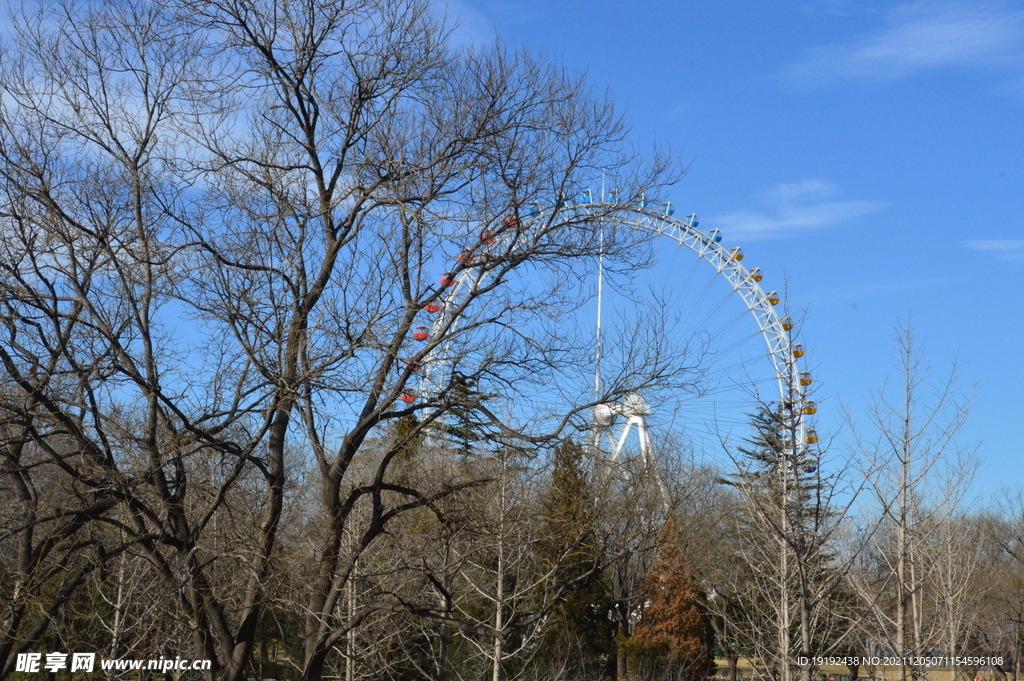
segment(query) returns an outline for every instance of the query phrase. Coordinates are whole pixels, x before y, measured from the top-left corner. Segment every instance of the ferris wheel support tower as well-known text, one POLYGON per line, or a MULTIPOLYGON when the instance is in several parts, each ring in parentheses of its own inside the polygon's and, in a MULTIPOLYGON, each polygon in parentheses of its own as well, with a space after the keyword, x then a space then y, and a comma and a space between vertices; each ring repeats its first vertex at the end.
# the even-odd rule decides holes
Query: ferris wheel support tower
POLYGON ((646 467, 653 459, 653 449, 645 417, 650 414, 650 405, 637 393, 629 393, 620 404, 601 403, 594 407, 591 419, 591 449, 596 452, 600 451, 602 440, 607 440, 611 453, 611 462, 618 462, 632 429, 636 427, 641 459, 646 467), (617 439, 613 434, 615 419, 620 416, 624 418, 622 428, 617 439))

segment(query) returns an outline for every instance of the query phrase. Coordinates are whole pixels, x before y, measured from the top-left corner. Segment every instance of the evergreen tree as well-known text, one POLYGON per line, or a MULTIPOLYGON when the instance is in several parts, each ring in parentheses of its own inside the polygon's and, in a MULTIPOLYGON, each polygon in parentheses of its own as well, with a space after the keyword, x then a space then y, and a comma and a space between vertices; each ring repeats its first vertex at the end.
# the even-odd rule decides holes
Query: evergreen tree
POLYGON ((551 570, 554 583, 563 584, 576 580, 545 622, 540 644, 540 655, 560 657, 568 653, 576 657, 577 670, 593 679, 609 663, 609 652, 613 647, 613 629, 609 614, 611 606, 610 595, 600 567, 603 561, 603 547, 595 528, 595 506, 586 471, 584 449, 569 440, 555 449, 551 486, 542 502, 541 514, 545 532, 539 550, 547 569, 551 570))
POLYGON ((469 455, 477 443, 489 441, 488 422, 483 419, 474 405, 484 404, 493 396, 484 394, 476 389, 476 379, 461 377, 449 390, 447 398, 451 404, 446 420, 438 426, 451 448, 463 455, 469 455))
MULTIPOLYGON (((736 603, 744 621, 732 629, 742 635, 749 656, 778 679, 791 679, 797 656, 811 658, 826 645, 823 637, 828 629, 829 597, 839 585, 839 575, 829 565, 838 520, 829 503, 834 481, 824 477, 819 467, 820 453, 814 445, 817 441, 811 430, 804 431, 800 421, 801 411, 813 403, 786 403, 773 407, 765 405, 751 418, 754 431, 746 446, 738 448, 737 465, 739 472, 722 481, 738 489, 741 499, 736 545, 749 569, 745 583, 733 585, 735 591, 722 601, 736 603)), ((802 678, 808 679, 809 667, 799 667, 802 678)))
POLYGON ((816 454, 800 437, 796 415, 792 406, 787 403, 776 407, 762 406, 757 413, 751 416, 754 435, 746 441, 748 446, 738 448, 738 464, 741 471, 723 482, 757 496, 763 505, 769 504, 791 515, 793 510, 805 506, 812 501, 818 488, 818 462, 816 454))
POLYGON ((723 482, 739 489, 745 503, 741 532, 750 540, 764 540, 766 533, 777 537, 805 564, 825 565, 828 557, 814 537, 826 520, 832 517, 822 495, 822 473, 819 469, 819 454, 800 430, 796 412, 788 402, 774 408, 764 406, 752 416, 753 436, 746 441, 748 446, 738 448, 738 473, 723 482))
POLYGON ((710 673, 712 664, 713 634, 703 603, 704 599, 686 559, 678 548, 677 531, 670 520, 664 529, 665 540, 651 569, 645 576, 643 588, 644 602, 640 609, 639 620, 630 638, 621 641, 621 649, 629 657, 629 665, 640 679, 671 679, 675 681, 700 681, 710 673))

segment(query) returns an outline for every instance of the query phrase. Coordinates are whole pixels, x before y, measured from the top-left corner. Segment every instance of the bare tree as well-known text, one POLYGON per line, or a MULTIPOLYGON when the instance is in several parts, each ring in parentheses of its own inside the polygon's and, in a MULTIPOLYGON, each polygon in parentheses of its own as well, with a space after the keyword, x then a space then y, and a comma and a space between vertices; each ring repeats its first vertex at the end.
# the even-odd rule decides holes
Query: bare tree
POLYGON ((1015 681, 1020 677, 1024 656, 1024 553, 1024 492, 1020 488, 1004 490, 997 505, 998 515, 990 520, 990 542, 995 551, 984 568, 989 584, 983 640, 991 650, 997 651, 1004 656, 1004 664, 997 667, 1000 673, 1011 676, 1015 681))
MULTIPOLYGON (((667 161, 643 167, 621 151, 625 130, 607 101, 591 96, 581 79, 532 57, 497 46, 454 51, 425 1, 120 0, 101 4, 67 2, 18 16, 0 68, 0 196, 4 484, 18 492, 1 539, 13 552, 0 644, 0 676, 11 673, 15 653, 37 643, 89 575, 131 548, 175 599, 165 607, 189 634, 193 657, 212 659, 216 678, 243 679, 279 567, 290 476, 311 468, 319 506, 305 540, 313 549, 306 588, 294 607, 304 613, 302 677, 316 680, 361 623, 402 606, 385 595, 352 609, 346 596, 361 559, 398 518, 483 483, 472 475, 405 485, 395 466, 404 445, 366 447, 388 422, 417 413, 412 438, 459 412, 476 414, 485 437, 541 443, 564 432, 593 401, 586 387, 564 389, 557 409, 501 417, 495 403, 545 394, 561 379, 576 379, 583 348, 544 323, 579 303, 578 274, 598 251, 628 268, 632 233, 610 229, 600 244, 594 212, 565 210, 530 219, 530 206, 575 194, 602 169, 617 180, 621 196, 649 195, 675 172, 667 161), (440 383, 415 395, 417 368, 445 356, 440 383), (428 306, 447 304, 447 317, 430 338, 417 340, 428 306), (472 283, 461 298, 450 297, 450 282, 467 270, 472 283)), ((660 350, 636 360, 607 400, 677 375, 677 358, 660 350)), ((458 629, 476 626, 432 609, 412 614, 458 629)))
MULTIPOLYGON (((876 434, 870 441, 852 428, 871 470, 866 472, 882 522, 873 542, 874 569, 856 574, 853 583, 863 599, 875 634, 896 657, 922 656, 926 639, 941 637, 940 631, 930 632, 929 626, 939 621, 926 611, 927 588, 942 550, 933 544, 938 530, 957 511, 970 478, 971 454, 957 446, 955 438, 966 420, 969 404, 958 389, 959 370, 955 363, 946 379, 932 383, 921 343, 909 323, 898 326, 896 337, 896 360, 899 371, 899 391, 877 393, 869 415, 876 434), (941 476, 948 484, 936 485, 941 476)), ((950 592, 947 610, 959 597, 950 592)), ((908 666, 901 669, 904 677, 908 674, 908 666)))

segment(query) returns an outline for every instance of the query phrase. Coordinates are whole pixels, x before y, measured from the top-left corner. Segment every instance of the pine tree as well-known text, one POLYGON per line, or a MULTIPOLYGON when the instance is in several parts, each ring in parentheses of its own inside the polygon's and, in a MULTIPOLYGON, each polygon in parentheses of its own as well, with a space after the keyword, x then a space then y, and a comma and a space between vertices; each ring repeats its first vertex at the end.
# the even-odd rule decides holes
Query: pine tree
POLYGON ((451 448, 464 455, 470 454, 478 443, 490 440, 487 431, 488 423, 482 419, 477 409, 472 406, 486 403, 492 396, 484 394, 477 390, 475 379, 461 378, 449 391, 447 398, 451 403, 446 420, 438 426, 451 448))
POLYGON ((838 584, 828 565, 830 560, 829 543, 834 537, 835 515, 828 506, 828 481, 819 469, 819 453, 802 430, 799 417, 803 406, 786 403, 774 407, 764 406, 752 416, 753 434, 738 451, 737 462, 739 472, 722 481, 740 491, 741 501, 737 541, 744 562, 750 567, 744 584, 733 585, 738 590, 729 596, 742 605, 739 609, 744 620, 732 629, 742 635, 750 657, 759 658, 763 667, 783 680, 791 678, 795 655, 810 657, 823 646, 814 625, 827 607, 827 596, 838 584))
POLYGON ((755 414, 751 416, 754 435, 746 441, 748 446, 737 448, 740 472, 724 482, 756 496, 764 504, 769 504, 792 515, 791 511, 812 501, 818 488, 818 461, 816 455, 799 437, 797 420, 792 405, 781 405, 774 408, 765 405, 755 414))
POLYGON ((630 659, 629 665, 642 679, 671 679, 681 681, 701 681, 711 671, 713 640, 712 631, 703 605, 704 599, 685 557, 678 549, 677 533, 670 520, 663 530, 665 540, 651 569, 645 577, 643 586, 644 602, 640 610, 639 619, 631 637, 621 641, 621 649, 630 659))
POLYGON ((579 669, 597 670, 606 666, 613 643, 613 627, 608 615, 611 605, 609 592, 600 567, 603 549, 595 528, 595 509, 586 471, 584 449, 575 443, 568 441, 555 448, 551 486, 542 503, 541 514, 546 536, 539 548, 542 558, 552 572, 554 583, 561 585, 576 579, 545 623, 540 645, 541 654, 561 656, 570 651, 576 657, 579 669))
POLYGON ((822 474, 819 468, 819 454, 805 440, 800 430, 796 412, 789 403, 774 407, 764 406, 752 416, 753 436, 746 441, 749 446, 737 448, 740 472, 723 481, 741 491, 746 507, 743 520, 745 532, 764 538, 765 531, 782 539, 798 559, 824 564, 828 557, 822 554, 810 558, 810 553, 820 549, 812 537, 830 515, 828 509, 823 507, 822 490, 822 474))

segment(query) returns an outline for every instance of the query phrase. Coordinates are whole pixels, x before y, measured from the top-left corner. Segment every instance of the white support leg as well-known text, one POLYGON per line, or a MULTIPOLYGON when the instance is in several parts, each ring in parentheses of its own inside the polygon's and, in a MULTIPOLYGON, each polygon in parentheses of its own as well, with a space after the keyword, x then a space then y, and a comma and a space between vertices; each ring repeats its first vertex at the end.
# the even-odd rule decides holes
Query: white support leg
POLYGON ((635 419, 638 430, 638 435, 641 457, 645 467, 649 466, 653 459, 653 455, 652 446, 647 426, 642 416, 636 416, 635 419))
POLYGON ((632 420, 627 420, 620 437, 613 451, 612 462, 618 462, 629 434, 633 426, 632 420))

